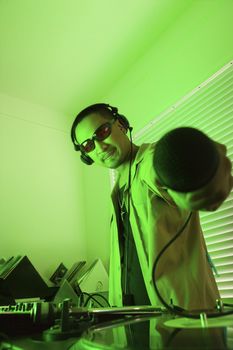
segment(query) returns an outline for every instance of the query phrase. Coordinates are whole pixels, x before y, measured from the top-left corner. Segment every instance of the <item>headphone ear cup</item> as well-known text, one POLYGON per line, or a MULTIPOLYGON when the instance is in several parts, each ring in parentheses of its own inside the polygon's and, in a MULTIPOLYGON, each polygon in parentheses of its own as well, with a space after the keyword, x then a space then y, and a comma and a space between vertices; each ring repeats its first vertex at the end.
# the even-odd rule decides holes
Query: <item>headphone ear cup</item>
POLYGON ((74 147, 75 151, 80 151, 80 146, 77 144, 73 142, 74 147))
POLYGON ((80 157, 81 161, 87 165, 92 165, 94 162, 90 157, 83 153, 82 153, 80 157))

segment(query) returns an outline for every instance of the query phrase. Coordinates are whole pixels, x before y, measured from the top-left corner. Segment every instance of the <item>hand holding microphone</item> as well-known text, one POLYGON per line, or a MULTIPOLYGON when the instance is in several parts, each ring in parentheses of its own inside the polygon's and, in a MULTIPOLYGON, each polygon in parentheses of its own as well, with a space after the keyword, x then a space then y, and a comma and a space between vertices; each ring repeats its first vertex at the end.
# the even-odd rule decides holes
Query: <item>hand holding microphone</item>
POLYGON ((189 210, 216 210, 228 196, 233 186, 233 178, 231 175, 231 162, 226 156, 226 147, 213 141, 205 134, 198 129, 187 127, 180 127, 169 132, 162 137, 156 144, 153 161, 158 183, 161 187, 166 188, 168 193, 179 207, 189 210))

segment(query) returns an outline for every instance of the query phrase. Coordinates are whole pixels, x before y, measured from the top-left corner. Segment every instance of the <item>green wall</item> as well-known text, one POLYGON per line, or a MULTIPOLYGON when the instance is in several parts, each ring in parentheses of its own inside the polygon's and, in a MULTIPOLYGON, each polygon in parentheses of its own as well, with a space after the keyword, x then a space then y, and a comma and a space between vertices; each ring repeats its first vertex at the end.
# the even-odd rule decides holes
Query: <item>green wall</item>
MULTIPOLYGON (((170 25, 131 68, 124 77, 117 82, 114 87, 103 99, 114 105, 119 106, 120 111, 130 119, 136 130, 138 130, 194 88, 204 81, 218 70, 224 65, 233 59, 233 41, 232 37, 233 29, 233 0, 196 0, 178 17, 170 25)), ((153 29, 149 35, 154 36, 153 29)))
POLYGON ((76 261, 87 258, 86 231, 84 205, 83 176, 81 167, 71 144, 69 135, 59 128, 59 122, 60 116, 54 112, 18 99, 14 99, 0 94, 0 147, 1 157, 0 190, 1 195, 0 208, 0 218, 1 238, 0 257, 8 258, 13 255, 27 255, 31 261, 43 276, 47 278, 52 274, 61 261, 69 268, 76 261))

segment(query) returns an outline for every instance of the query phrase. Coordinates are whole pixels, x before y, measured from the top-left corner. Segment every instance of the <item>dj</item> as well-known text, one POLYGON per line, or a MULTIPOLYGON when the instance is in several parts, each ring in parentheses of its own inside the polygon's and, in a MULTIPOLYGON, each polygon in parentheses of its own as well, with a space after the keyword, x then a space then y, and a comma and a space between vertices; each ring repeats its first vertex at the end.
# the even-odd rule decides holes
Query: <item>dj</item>
MULTIPOLYGON (((111 244, 109 277, 110 281, 109 290, 109 301, 112 306, 133 305, 146 305, 161 306, 161 302, 158 297, 153 284, 152 274, 154 261, 163 248, 186 223, 182 233, 169 247, 161 257, 153 276, 161 296, 169 304, 173 304, 188 310, 215 308, 216 299, 220 298, 212 270, 199 220, 198 210, 211 211, 218 209, 229 194, 233 186, 233 178, 231 174, 231 163, 226 154, 226 146, 210 141, 215 149, 214 171, 204 184, 200 181, 193 185, 198 175, 188 177, 185 184, 176 183, 173 187, 166 183, 165 173, 165 184, 158 173, 159 162, 156 151, 158 143, 137 145, 132 143, 132 139, 127 136, 127 132, 132 130, 127 119, 118 113, 117 108, 104 104, 97 104, 88 107, 79 113, 72 126, 71 135, 76 150, 81 152, 81 160, 89 165, 93 163, 117 171, 118 177, 112 193, 113 213, 111 224, 111 244)), ((202 151, 196 152, 196 158, 190 149, 188 155, 192 163, 198 162, 197 154, 201 159, 202 151)), ((169 161, 168 167, 172 165, 171 169, 176 168, 176 159, 172 158, 173 164, 169 161)), ((208 172, 209 165, 203 173, 208 172)), ((184 145, 180 146, 184 150, 184 145)))

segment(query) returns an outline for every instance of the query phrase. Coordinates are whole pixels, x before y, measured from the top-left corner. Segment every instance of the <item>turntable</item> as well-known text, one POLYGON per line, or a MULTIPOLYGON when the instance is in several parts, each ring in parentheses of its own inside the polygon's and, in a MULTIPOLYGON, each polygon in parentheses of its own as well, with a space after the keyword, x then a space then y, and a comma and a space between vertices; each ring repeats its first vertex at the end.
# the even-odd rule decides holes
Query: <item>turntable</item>
POLYGON ((108 350, 113 349, 117 350, 122 349, 149 350, 155 349, 167 350, 165 349, 180 350, 184 349, 193 350, 205 350, 209 349, 218 350, 223 350, 233 349, 233 320, 232 316, 220 317, 217 319, 210 319, 204 327, 203 322, 199 320, 194 320, 172 316, 166 313, 155 316, 140 315, 131 317, 127 319, 108 322, 89 328, 76 343, 71 346, 69 350, 100 349, 108 350))
POLYGON ((209 349, 218 350, 226 350, 233 349, 233 316, 229 315, 215 318, 209 318, 204 314, 200 314, 200 318, 192 319, 173 315, 164 308, 155 308, 151 306, 129 307, 118 308, 114 307, 93 309, 72 307, 67 299, 60 305, 45 303, 38 305, 32 304, 23 306, 17 305, 10 307, 11 311, 5 307, 0 310, 0 324, 2 334, 4 329, 4 317, 12 316, 10 324, 15 325, 9 333, 5 328, 5 339, 1 333, 0 349, 7 349, 7 345, 12 346, 11 350, 84 350, 91 349, 95 350, 102 349, 108 350, 129 349, 141 350, 164 349, 180 350, 184 349, 193 350, 205 350, 209 349), (23 320, 25 328, 21 326, 22 335, 16 333, 17 323, 14 323, 14 313, 17 317, 18 326, 23 320), (32 326, 27 328, 30 320, 32 326))

